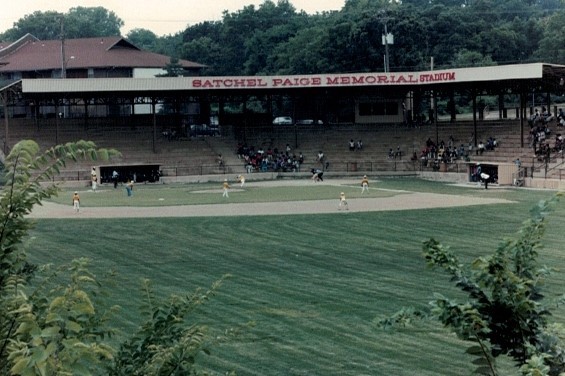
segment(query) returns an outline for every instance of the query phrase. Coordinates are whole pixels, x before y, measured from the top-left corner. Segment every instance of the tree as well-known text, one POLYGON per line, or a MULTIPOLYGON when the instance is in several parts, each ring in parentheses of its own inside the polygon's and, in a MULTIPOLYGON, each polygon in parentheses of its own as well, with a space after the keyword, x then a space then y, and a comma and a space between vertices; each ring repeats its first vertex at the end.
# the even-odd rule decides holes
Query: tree
POLYGON ((82 159, 106 159, 119 154, 116 150, 97 149, 95 143, 84 141, 59 145, 42 152, 34 141, 24 140, 16 144, 5 160, 5 184, 0 195, 0 374, 29 376, 60 375, 202 375, 195 365, 199 353, 208 352, 207 346, 222 339, 210 341, 205 326, 187 320, 188 315, 212 296, 225 277, 216 282, 208 291, 197 290, 185 295, 177 295, 161 300, 153 293, 148 280, 141 287, 146 300, 141 312, 146 319, 135 334, 118 345, 118 351, 109 339, 117 332, 107 323, 118 308, 106 306, 104 299, 106 291, 100 279, 88 271, 89 259, 75 260, 54 270, 49 266, 38 267, 27 262, 24 241, 33 223, 26 217, 34 206, 58 193, 57 185, 48 183, 67 162, 82 159))
MULTIPOLYGON (((41 183, 50 180, 66 162, 85 158, 98 159, 107 159, 117 152, 105 149, 96 149, 94 143, 83 141, 56 146, 41 154, 37 143, 28 140, 17 143, 5 160, 5 184, 0 198, 0 368, 1 374, 42 374, 48 370, 57 370, 65 360, 61 347, 53 344, 50 340, 65 329, 60 324, 60 316, 57 312, 60 308, 60 300, 52 300, 49 306, 39 299, 35 301, 26 288, 36 269, 27 263, 25 252, 22 248, 22 242, 32 224, 25 216, 30 213, 33 207, 57 193, 57 188, 53 185, 43 187, 41 183), (59 364, 55 365, 51 363, 55 353, 61 355, 59 364), (39 315, 44 319, 38 320, 39 315)), ((66 301, 71 312, 66 318, 66 328, 73 332, 78 332, 82 315, 88 311, 88 298, 71 288, 68 293, 66 301)), ((94 349, 86 344, 87 352, 94 349)))
POLYGON ((29 33, 41 40, 54 40, 60 38, 61 30, 61 18, 64 17, 62 13, 51 11, 43 12, 37 11, 27 15, 15 22, 12 28, 5 31, 2 36, 2 40, 11 41, 15 41, 20 38, 29 33))
MULTIPOLYGON (((411 317, 423 317, 430 314, 464 340, 471 342, 467 352, 475 356, 474 364, 478 365, 476 373, 497 376, 495 358, 500 355, 507 355, 514 359, 524 375, 544 375, 557 376, 565 373, 565 328, 549 322, 551 311, 559 302, 544 303, 543 284, 550 270, 538 264, 538 252, 542 247, 542 237, 545 231, 547 214, 558 201, 559 196, 555 196, 552 200, 540 202, 533 210, 532 218, 525 222, 515 238, 502 241, 492 255, 478 258, 468 267, 461 263, 452 251, 433 239, 426 241, 423 247, 425 260, 429 266, 444 269, 451 277, 451 281, 468 297, 466 301, 459 303, 440 294, 435 294, 430 313, 406 308, 390 318, 381 321, 380 325, 385 326, 410 322, 411 317)), ((565 302, 565 295, 559 299, 565 302)))
POLYGON ((120 36, 120 29, 125 23, 116 14, 102 7, 77 7, 71 9, 65 14, 53 11, 48 11, 44 12, 38 11, 24 17, 15 22, 13 27, 2 34, 3 40, 14 41, 29 33, 41 40, 53 40, 61 38, 61 22, 63 22, 63 27, 64 37, 68 39, 97 37, 120 36))
POLYGON ((65 17, 65 38, 88 38, 97 37, 120 36, 120 29, 124 26, 124 22, 113 12, 101 7, 80 7, 71 8, 65 17))
POLYGON ((132 30, 127 34, 126 38, 132 43, 139 48, 143 50, 151 51, 155 51, 157 43, 158 38, 156 34, 149 30, 140 28, 137 28, 132 30))

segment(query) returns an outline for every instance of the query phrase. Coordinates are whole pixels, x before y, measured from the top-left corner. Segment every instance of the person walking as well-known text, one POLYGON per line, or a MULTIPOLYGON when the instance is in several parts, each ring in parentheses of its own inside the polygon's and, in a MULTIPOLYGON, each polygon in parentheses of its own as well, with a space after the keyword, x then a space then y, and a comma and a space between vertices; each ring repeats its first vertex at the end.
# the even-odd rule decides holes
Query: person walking
POLYGON ((369 182, 367 176, 368 175, 364 175, 361 183, 362 189, 362 194, 366 191, 368 194, 369 192, 369 182))
POLYGON ((80 209, 80 199, 79 195, 77 191, 75 191, 72 197, 73 207, 74 211, 78 213, 80 209))
POLYGON ((229 194, 228 192, 231 187, 230 186, 227 180, 228 179, 224 179, 223 186, 223 197, 229 198, 229 194))

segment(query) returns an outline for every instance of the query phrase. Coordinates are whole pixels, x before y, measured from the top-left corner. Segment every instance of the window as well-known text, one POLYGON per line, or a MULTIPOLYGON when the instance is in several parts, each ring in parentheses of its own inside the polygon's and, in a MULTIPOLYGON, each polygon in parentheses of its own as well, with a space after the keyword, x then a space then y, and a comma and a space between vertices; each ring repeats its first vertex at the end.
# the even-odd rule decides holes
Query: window
POLYGON ((359 116, 377 116, 394 115, 398 115, 398 102, 378 102, 376 103, 359 103, 359 116))

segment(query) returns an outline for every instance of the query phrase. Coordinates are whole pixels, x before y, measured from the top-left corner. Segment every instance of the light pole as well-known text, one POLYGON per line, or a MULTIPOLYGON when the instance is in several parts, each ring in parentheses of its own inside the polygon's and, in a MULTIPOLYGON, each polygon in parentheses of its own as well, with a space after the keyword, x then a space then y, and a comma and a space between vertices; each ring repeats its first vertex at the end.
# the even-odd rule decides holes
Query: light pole
POLYGON ((389 45, 394 44, 394 39, 393 35, 388 32, 388 27, 387 22, 392 18, 387 16, 385 11, 379 12, 379 16, 384 25, 384 35, 382 35, 382 43, 385 47, 384 68, 385 73, 390 72, 389 53, 389 45))
POLYGON ((385 46, 385 73, 387 73, 390 71, 389 60, 389 47, 388 49, 389 43, 389 36, 387 28, 387 19, 385 19, 384 27, 384 31, 383 42, 385 46))

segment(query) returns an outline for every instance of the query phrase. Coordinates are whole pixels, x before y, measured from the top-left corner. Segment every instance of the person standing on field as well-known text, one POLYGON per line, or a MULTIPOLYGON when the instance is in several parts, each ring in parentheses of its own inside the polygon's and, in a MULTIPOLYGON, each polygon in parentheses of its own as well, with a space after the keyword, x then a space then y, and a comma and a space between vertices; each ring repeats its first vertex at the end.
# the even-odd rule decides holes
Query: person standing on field
POLYGON ((338 207, 339 210, 343 209, 348 210, 348 204, 346 199, 345 194, 344 192, 341 192, 340 195, 338 207))
POLYGON ((224 179, 223 186, 223 197, 229 198, 228 190, 230 189, 230 186, 227 180, 228 179, 224 179))
POLYGON ((72 197, 73 207, 74 211, 78 213, 80 209, 80 199, 79 195, 77 191, 75 191, 72 197))
POLYGON ((364 175, 361 183, 362 189, 362 194, 366 191, 368 194, 369 192, 369 183, 368 179, 366 175, 364 175))
POLYGON ((127 196, 130 197, 133 195, 133 191, 134 181, 132 180, 126 184, 126 188, 127 196))
POLYGON ((95 193, 96 192, 97 184, 97 177, 96 168, 94 167, 92 167, 91 174, 91 179, 92 189, 95 193))

